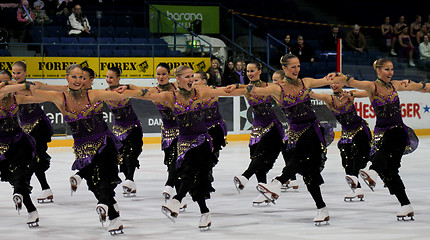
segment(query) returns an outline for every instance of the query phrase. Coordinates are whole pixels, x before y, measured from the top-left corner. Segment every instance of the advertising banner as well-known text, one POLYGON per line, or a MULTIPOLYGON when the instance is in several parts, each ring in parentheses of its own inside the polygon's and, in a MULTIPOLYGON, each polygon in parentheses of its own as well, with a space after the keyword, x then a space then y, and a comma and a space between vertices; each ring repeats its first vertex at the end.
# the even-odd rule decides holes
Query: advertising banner
POLYGON ((53 79, 64 78, 67 67, 71 64, 79 64, 84 67, 88 67, 94 70, 98 78, 105 78, 107 70, 112 67, 119 67, 122 71, 121 78, 155 78, 155 67, 161 62, 167 63, 172 69, 181 65, 185 65, 189 66, 195 71, 201 70, 206 71, 210 66, 210 58, 194 57, 185 58, 180 57, 162 58, 107 58, 85 57, 2 57, 0 60, 0 69, 3 69, 11 71, 13 63, 17 61, 25 61, 27 64, 27 78, 34 78, 53 79))
MULTIPOLYGON (((156 8, 150 8, 149 14, 150 18, 149 22, 150 24, 149 28, 151 32, 156 33, 159 31, 161 33, 174 33, 174 29, 175 25, 172 19, 178 22, 183 25, 187 29, 191 27, 191 23, 196 20, 201 20, 201 34, 219 34, 219 6, 192 6, 170 5, 152 5, 156 8), (165 14, 159 14, 158 9, 165 14)), ((188 31, 178 25, 176 31, 178 33, 188 33, 188 31)))

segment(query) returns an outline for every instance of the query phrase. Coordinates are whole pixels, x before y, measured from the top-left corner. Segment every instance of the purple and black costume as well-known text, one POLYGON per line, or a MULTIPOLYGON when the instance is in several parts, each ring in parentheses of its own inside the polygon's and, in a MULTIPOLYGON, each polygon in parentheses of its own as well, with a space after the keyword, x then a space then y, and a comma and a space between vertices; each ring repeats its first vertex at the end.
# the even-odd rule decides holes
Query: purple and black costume
POLYGON ((114 123, 112 131, 115 136, 120 140, 123 146, 120 150, 120 171, 124 173, 126 179, 133 180, 134 174, 135 169, 140 167, 138 158, 142 150, 143 143, 142 136, 142 129, 141 124, 134 111, 131 104, 130 97, 121 101, 106 101, 107 105, 111 110, 114 116, 114 123))
POLYGON ((338 146, 342 160, 342 165, 344 168, 346 174, 358 177, 359 170, 365 168, 370 158, 370 150, 371 132, 366 121, 364 119, 357 115, 356 109, 353 101, 349 98, 347 98, 345 103, 340 106, 336 106, 334 103, 334 97, 332 94, 332 103, 329 108, 340 124, 342 129, 340 139, 338 142, 338 146))
POLYGON ((204 113, 204 118, 206 125, 208 129, 208 132, 212 139, 213 152, 214 152, 216 158, 220 157, 219 156, 219 152, 222 148, 226 146, 226 138, 227 134, 226 125, 219 111, 218 102, 217 98, 209 98, 202 101, 202 109, 204 113))
MULTIPOLYGON (((405 187, 398 173, 399 173, 398 169, 400 168, 402 155, 414 151, 418 145, 418 139, 412 129, 408 128, 403 122, 401 114, 400 100, 397 92, 392 84, 390 83, 393 90, 389 95, 385 96, 377 92, 377 87, 375 83, 375 95, 371 104, 374 109, 376 117, 376 124, 374 129, 374 133, 372 141, 371 160, 372 164, 369 168, 376 171, 390 191, 390 194, 403 195, 405 187)), ((406 202, 401 205, 408 204, 408 202, 406 202)))
POLYGON ((250 94, 246 96, 249 104, 252 107, 254 115, 253 124, 249 144, 251 161, 247 169, 242 175, 248 179, 255 173, 258 183, 267 183, 267 172, 272 168, 282 149, 284 133, 284 129, 277 117, 272 107, 272 96, 259 96, 250 94))
POLYGON ((78 112, 68 107, 67 99, 64 93, 65 105, 65 109, 64 118, 71 130, 74 141, 74 146, 75 160, 72 166, 72 170, 79 170, 79 175, 86 179, 88 187, 95 195, 99 203, 106 204, 109 208, 108 213, 109 219, 113 219, 119 216, 112 205, 116 202, 114 198, 115 194, 114 190, 121 181, 118 175, 118 154, 121 144, 117 138, 107 129, 107 124, 100 124, 100 118, 95 116, 102 106, 102 102, 98 102, 93 105, 90 101, 88 95, 88 90, 86 92, 88 102, 82 111, 78 112))
POLYGON ((29 212, 35 211, 36 209, 31 200, 30 195, 32 187, 30 185, 30 179, 33 172, 30 166, 36 153, 35 147, 36 143, 32 137, 23 131, 19 124, 18 117, 19 106, 17 104, 14 96, 4 97, 8 99, 8 103, 0 105, 0 171, 1 181, 7 181, 14 187, 14 194, 17 193, 22 194, 23 198, 23 202, 29 212))

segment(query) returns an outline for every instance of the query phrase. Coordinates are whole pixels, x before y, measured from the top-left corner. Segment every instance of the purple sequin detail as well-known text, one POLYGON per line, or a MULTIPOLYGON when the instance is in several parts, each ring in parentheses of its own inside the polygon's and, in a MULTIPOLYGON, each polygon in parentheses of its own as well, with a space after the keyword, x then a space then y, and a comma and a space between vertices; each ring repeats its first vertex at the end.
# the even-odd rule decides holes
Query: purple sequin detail
MULTIPOLYGON (((180 168, 187 152, 193 148, 197 147, 201 145, 207 140, 208 140, 210 145, 210 149, 212 149, 212 143, 210 135, 208 133, 205 133, 198 135, 195 141, 180 155, 178 157, 176 161, 176 168, 180 168)), ((178 145, 180 144, 181 138, 180 136, 178 140, 178 145)), ((189 140, 188 138, 187 140, 189 140)))

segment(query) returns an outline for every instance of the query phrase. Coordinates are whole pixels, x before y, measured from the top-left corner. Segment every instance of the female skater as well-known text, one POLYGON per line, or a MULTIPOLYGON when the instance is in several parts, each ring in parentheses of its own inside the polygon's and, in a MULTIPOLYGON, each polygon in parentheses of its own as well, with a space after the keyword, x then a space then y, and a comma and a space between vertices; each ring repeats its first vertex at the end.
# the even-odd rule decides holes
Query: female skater
POLYGON ((212 151, 212 142, 207 130, 206 124, 203 120, 202 99, 206 99, 211 97, 224 96, 244 93, 239 90, 229 94, 225 93, 225 88, 220 88, 214 89, 207 87, 202 87, 192 88, 193 80, 193 72, 191 68, 183 65, 175 69, 175 74, 178 84, 178 89, 174 91, 165 91, 160 93, 143 89, 146 94, 139 98, 146 100, 151 100, 157 102, 162 102, 173 110, 179 127, 178 146, 178 156, 176 165, 181 182, 180 186, 177 190, 177 194, 165 204, 162 207, 163 212, 172 220, 178 216, 182 200, 188 192, 191 195, 192 199, 198 203, 201 214, 201 218, 198 226, 202 230, 208 229, 211 225, 211 215, 209 209, 206 204, 206 199, 210 199, 210 193, 214 191, 211 183, 213 179, 210 174, 212 170, 214 162, 212 151))
POLYGON ((247 88, 251 94, 260 95, 272 95, 276 100, 284 112, 288 120, 289 127, 286 135, 284 139, 285 145, 282 151, 286 165, 283 170, 281 175, 276 177, 269 184, 258 184, 258 189, 269 198, 278 199, 282 184, 298 173, 302 175, 307 188, 314 200, 318 211, 317 215, 314 219, 315 224, 319 225, 322 222, 329 220, 329 214, 321 194, 320 185, 324 182, 320 172, 323 170, 326 159, 326 148, 331 142, 334 136, 331 128, 324 129, 317 118, 311 106, 310 95, 310 88, 320 87, 328 84, 326 78, 318 79, 309 78, 299 79, 300 63, 298 58, 292 54, 287 54, 281 58, 281 64, 285 74, 285 78, 278 84, 271 84, 264 88, 254 87, 251 85, 247 88))
POLYGON ((401 112, 399 97, 397 91, 428 91, 425 83, 419 83, 411 82, 407 85, 397 80, 392 80, 394 73, 393 64, 388 58, 380 58, 373 63, 378 77, 376 81, 359 81, 349 77, 343 77, 341 83, 367 92, 376 116, 376 123, 372 140, 371 159, 372 164, 368 170, 360 170, 360 175, 373 191, 375 183, 378 174, 388 188, 391 195, 395 195, 399 202, 401 207, 397 215, 397 219, 413 219, 414 211, 405 191, 405 187, 399 173, 402 155, 414 151, 418 144, 418 140, 412 129, 408 128, 403 122, 401 112))
MULTIPOLYGON (((24 131, 35 139, 36 143, 36 153, 34 161, 32 165, 33 170, 41 186, 42 191, 37 198, 38 202, 53 202, 53 194, 47 181, 45 172, 49 169, 51 157, 47 154, 48 142, 51 142, 51 137, 53 134, 53 130, 50 121, 45 114, 39 104, 33 103, 35 104, 21 104, 18 111, 19 120, 20 124, 24 131)), ((27 82, 26 78, 27 72, 27 64, 23 61, 17 61, 12 66, 12 75, 15 83, 23 83, 27 82)), ((23 94, 21 91, 15 94, 23 94)))
MULTIPOLYGON (((251 176, 255 174, 258 182, 263 184, 267 183, 267 173, 272 168, 282 149, 284 134, 284 129, 277 117, 272 107, 272 97, 270 94, 262 95, 258 95, 248 92, 245 96, 254 113, 253 126, 249 143, 251 161, 247 169, 239 176, 234 176, 234 182, 238 191, 243 190, 251 176)), ((256 86, 263 89, 267 87, 266 83, 260 80, 261 70, 261 64, 252 62, 247 65, 247 75, 250 80, 251 86, 256 86)), ((257 206, 264 203, 268 203, 268 199, 261 193, 253 201, 253 205, 257 206)), ((285 184, 289 178, 284 181, 285 184)))
POLYGON ((370 158, 370 150, 371 132, 366 121, 357 114, 354 102, 354 97, 367 97, 367 93, 364 91, 350 91, 349 93, 343 92, 343 88, 341 84, 333 83, 330 86, 333 92, 332 94, 311 92, 310 94, 311 98, 317 99, 325 102, 325 103, 340 124, 342 129, 340 138, 338 142, 338 148, 339 148, 343 166, 346 174, 345 178, 352 191, 345 195, 344 200, 351 200, 357 198, 361 200, 364 198, 364 193, 358 180, 359 170, 365 168, 370 158))
POLYGON ((23 98, 23 103, 50 101, 54 103, 63 114, 66 121, 71 129, 74 140, 74 150, 76 158, 72 166, 72 170, 79 170, 82 177, 87 180, 88 189, 93 192, 98 201, 96 208, 100 221, 104 223, 108 216, 111 221, 107 230, 112 234, 122 233, 123 225, 119 213, 114 206, 116 202, 114 197, 115 193, 114 189, 121 180, 118 176, 117 156, 121 144, 104 125, 100 124, 96 114, 101 105, 94 103, 110 100, 120 101, 125 98, 140 96, 142 92, 135 90, 128 90, 121 94, 116 92, 101 90, 89 90, 85 91, 81 89, 83 76, 82 68, 77 64, 71 64, 66 71, 66 79, 68 82, 68 90, 63 92, 55 92, 39 90, 35 90, 34 95, 23 98))
MULTIPOLYGON (((136 185, 134 181, 134 177, 135 169, 140 167, 138 158, 142 150, 143 143, 142 136, 143 134, 141 124, 134 111, 131 104, 130 98, 119 101, 106 101, 106 103, 113 113, 115 121, 112 131, 115 136, 119 138, 123 146, 120 150, 120 160, 119 164, 120 168, 120 172, 123 172, 125 176, 125 180, 122 187, 124 196, 135 196, 136 192, 136 185)), ((116 67, 108 68, 106 75, 106 81, 109 86, 108 90, 114 90, 120 86, 120 82, 121 70, 116 67)))
POLYGON ((30 195, 32 187, 30 185, 30 179, 33 172, 30 166, 33 162, 33 159, 36 152, 34 139, 29 135, 23 131, 19 124, 18 116, 19 106, 17 100, 24 95, 14 95, 11 93, 30 88, 30 83, 10 85, 4 86, 10 82, 12 75, 6 70, 1 70, 0 73, 0 161, 0 171, 1 181, 8 181, 13 188, 13 200, 18 213, 22 208, 22 204, 26 207, 28 214, 27 223, 30 227, 34 227, 38 226, 39 218, 38 212, 31 199, 30 195))

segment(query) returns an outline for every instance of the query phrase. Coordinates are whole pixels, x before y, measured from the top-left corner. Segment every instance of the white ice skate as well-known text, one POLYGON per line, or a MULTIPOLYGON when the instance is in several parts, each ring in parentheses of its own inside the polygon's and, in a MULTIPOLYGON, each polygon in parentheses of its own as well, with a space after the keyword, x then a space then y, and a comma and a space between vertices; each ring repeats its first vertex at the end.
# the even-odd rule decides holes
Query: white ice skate
POLYGON ((210 212, 207 212, 202 214, 200 219, 199 224, 200 231, 206 231, 210 230, 211 222, 211 216, 210 212))
POLYGON ((132 197, 136 196, 136 185, 134 181, 129 180, 125 180, 122 186, 123 188, 123 196, 126 197, 132 197))
POLYGON ((358 182, 358 178, 355 176, 351 175, 347 175, 346 174, 345 179, 347 182, 352 191, 355 191, 356 187, 357 189, 358 182))
POLYGON ((118 217, 116 218, 111 220, 109 225, 108 228, 108 232, 112 235, 124 234, 123 230, 123 226, 122 221, 120 217, 118 217))
POLYGON ((242 176, 235 176, 234 179, 234 183, 238 192, 240 193, 240 191, 244 189, 248 181, 249 180, 245 177, 241 175, 242 176))
POLYGON ((314 219, 315 226, 321 226, 325 221, 326 225, 330 224, 328 222, 330 218, 329 215, 328 211, 326 207, 322 207, 324 208, 318 209, 317 215, 314 219))
POLYGON ((257 190, 261 193, 270 201, 274 204, 275 204, 275 200, 277 200, 281 191, 281 187, 282 185, 280 181, 276 179, 271 179, 273 180, 269 183, 268 184, 260 183, 257 186, 257 190))
POLYGON ((344 196, 344 200, 345 202, 348 201, 352 201, 357 198, 358 199, 361 201, 365 201, 363 200, 364 196, 364 193, 362 189, 363 188, 356 188, 355 191, 352 191, 352 190, 344 196))
POLYGON ((268 206, 271 201, 267 199, 267 198, 264 194, 260 193, 253 201, 253 206, 256 207, 264 206, 268 206))
POLYGON ((292 189, 297 190, 299 186, 297 180, 288 180, 286 183, 282 184, 281 190, 283 191, 281 192, 285 192, 289 189, 292 189))
POLYGON ((376 180, 378 175, 376 171, 374 170, 368 169, 370 170, 360 170, 360 175, 361 177, 369 187, 373 192, 376 185, 376 180))
POLYGON ((173 195, 173 187, 166 185, 162 193, 162 195, 164 196, 166 203, 173 195))
POLYGON ((413 221, 414 219, 414 211, 411 205, 412 204, 407 204, 409 205, 403 205, 400 210, 397 214, 397 220, 400 221, 409 221, 409 220, 413 221))
POLYGON ((21 194, 17 193, 16 192, 13 196, 13 199, 17 212, 18 210, 18 214, 20 214, 20 210, 22 209, 23 197, 21 194))
POLYGON ((179 213, 181 204, 177 199, 170 199, 167 203, 162 206, 162 210, 163 214, 167 217, 173 222, 175 222, 175 220, 177 217, 179 213))
POLYGON ((103 227, 105 222, 106 222, 108 211, 108 206, 104 204, 97 204, 96 209, 96 211, 99 217, 99 220, 101 223, 103 227))
POLYGON ((28 216, 27 223, 30 228, 37 227, 39 226, 39 216, 37 210, 34 211, 29 213, 28 212, 28 216))
POLYGON ((53 202, 53 194, 51 189, 44 189, 46 190, 42 190, 42 191, 38 198, 37 199, 38 203, 49 203, 53 202))
POLYGON ((73 195, 73 193, 77 191, 77 189, 82 181, 82 178, 78 175, 76 174, 70 177, 71 191, 71 195, 73 195))

